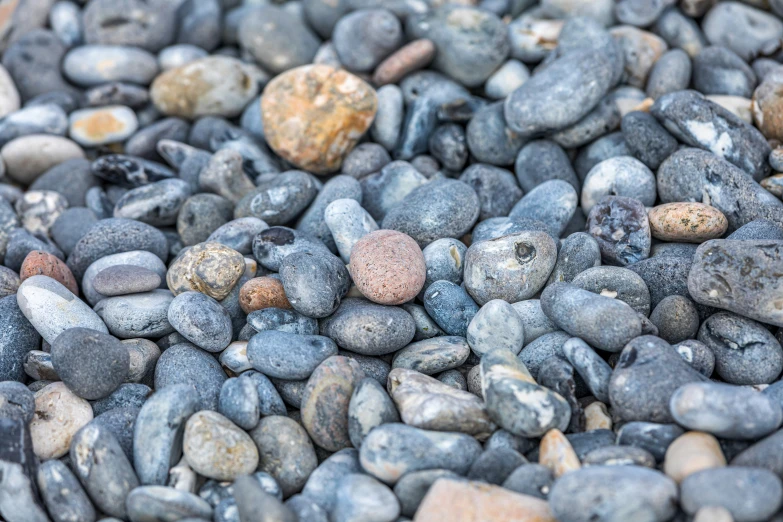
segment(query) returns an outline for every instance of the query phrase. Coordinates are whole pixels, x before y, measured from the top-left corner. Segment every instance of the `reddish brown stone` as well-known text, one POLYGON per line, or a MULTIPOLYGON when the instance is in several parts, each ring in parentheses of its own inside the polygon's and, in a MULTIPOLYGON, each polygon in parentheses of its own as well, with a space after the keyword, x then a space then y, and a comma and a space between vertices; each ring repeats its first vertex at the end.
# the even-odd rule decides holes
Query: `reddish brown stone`
POLYGON ((378 230, 365 236, 354 245, 351 253, 349 270, 354 282, 361 293, 370 300, 379 304, 392 305, 402 304, 416 297, 423 287, 426 277, 426 267, 423 254, 416 241, 406 234, 391 230, 378 230))
POLYGON ((399 49, 381 63, 376 69, 373 78, 373 84, 380 86, 392 83, 396 83, 408 74, 425 67, 431 62, 435 55, 436 49, 434 44, 431 40, 425 39, 420 39, 411 42, 399 49))
POLYGON ((439 479, 432 486, 423 500, 414 518, 414 522, 427 522, 438 521, 461 522, 557 522, 545 500, 507 490, 497 486, 476 482, 460 481, 449 479, 439 479))
POLYGON ((42 275, 50 277, 56 280, 62 284, 75 295, 79 296, 79 290, 76 280, 71 271, 65 263, 53 255, 42 251, 32 251, 25 257, 20 270, 20 277, 21 281, 35 275, 42 275))
POLYGON ((239 297, 239 302, 243 311, 247 314, 257 310, 274 307, 275 308, 291 309, 292 307, 285 293, 282 283, 277 279, 270 277, 257 277, 248 281, 241 287, 239 297))
POLYGON ((295 68, 277 76, 266 86, 261 101, 262 115, 265 138, 270 147, 280 156, 302 169, 318 174, 326 174, 338 171, 346 154, 353 148, 372 123, 377 109, 377 97, 372 87, 356 76, 329 66, 316 64, 295 68))

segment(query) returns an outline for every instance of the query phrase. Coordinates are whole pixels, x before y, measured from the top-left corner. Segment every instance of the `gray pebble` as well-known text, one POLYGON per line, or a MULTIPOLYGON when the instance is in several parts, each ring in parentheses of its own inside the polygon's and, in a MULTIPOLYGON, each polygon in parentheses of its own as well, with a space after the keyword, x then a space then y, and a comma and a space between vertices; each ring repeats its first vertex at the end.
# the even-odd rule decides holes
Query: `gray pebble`
POLYGON ((333 177, 324 184, 310 206, 304 211, 295 228, 299 231, 307 233, 322 241, 330 251, 337 252, 335 241, 325 218, 325 209, 333 202, 340 199, 351 199, 362 203, 362 189, 359 183, 349 176, 338 175, 333 177))
POLYGON ((584 380, 590 390, 598 400, 605 403, 609 402, 609 398, 608 389, 612 371, 611 367, 591 348, 585 342, 578 338, 573 338, 562 345, 562 351, 565 356, 584 380))
POLYGON ((341 168, 343 174, 359 179, 365 176, 380 171, 387 164, 391 162, 391 157, 385 148, 377 143, 367 142, 358 145, 346 155, 341 168))
POLYGON ((498 102, 479 109, 470 120, 466 133, 468 147, 472 155, 480 162, 501 166, 511 165, 525 141, 524 137, 510 129, 507 123, 502 102, 498 102))
POLYGON ((94 305, 106 297, 95 290, 93 283, 96 276, 102 271, 113 266, 131 265, 147 269, 153 271, 163 280, 166 275, 166 267, 159 257, 150 252, 144 251, 131 251, 106 256, 98 259, 88 267, 82 280, 81 289, 87 302, 94 305))
POLYGON ((69 80, 79 85, 87 87, 99 85, 110 82, 128 82, 143 85, 149 85, 158 72, 157 60, 154 55, 139 48, 113 45, 85 45, 73 49, 66 54, 63 63, 63 72, 69 80))
POLYGON ((287 497, 301 491, 308 478, 317 466, 317 461, 315 451, 307 433, 301 425, 285 416, 267 416, 262 419, 256 428, 249 432, 259 450, 259 469, 269 474, 279 483, 282 495, 287 497))
POLYGON ((383 424, 400 422, 400 417, 392 400, 378 381, 368 376, 360 382, 354 389, 349 405, 348 416, 348 428, 351 441, 354 447, 360 448, 363 440, 371 430, 383 424))
POLYGON ((468 358, 470 354, 470 348, 464 337, 454 336, 441 336, 412 343, 396 353, 392 362, 392 368, 403 368, 417 371, 426 375, 433 375, 454 368, 460 367, 468 358))
POLYGON ((549 359, 555 357, 566 358, 561 347, 572 337, 567 333, 560 330, 542 335, 528 344, 518 355, 518 359, 523 363, 534 379, 538 378, 540 370, 544 367, 549 359))
POLYGON ((403 161, 394 161, 386 165, 377 173, 368 175, 360 181, 362 192, 362 205, 375 220, 381 221, 390 210, 404 200, 406 196, 418 187, 426 183, 427 178, 413 167, 410 163, 403 161))
POLYGON ((247 317, 248 324, 255 330, 259 332, 267 330, 276 330, 304 335, 313 335, 318 334, 319 330, 317 321, 292 310, 288 310, 275 308, 266 308, 249 313, 247 317))
POLYGON ((369 213, 355 200, 346 198, 336 200, 329 204, 323 212, 324 219, 338 251, 343 261, 347 263, 350 259, 352 248, 357 241, 369 233, 379 229, 378 225, 369 213))
POLYGON ((337 490, 334 508, 331 512, 332 519, 336 522, 358 522, 370 519, 380 522, 394 522, 400 513, 400 505, 394 494, 387 486, 370 476, 362 474, 350 474, 341 478, 337 490))
POLYGON ((518 354, 525 342, 525 332, 523 320, 517 313, 514 307, 504 300, 496 299, 484 304, 471 321, 467 330, 467 341, 474 353, 480 357, 491 349, 500 346, 507 348, 514 354, 518 354))
POLYGON ((756 75, 749 65, 733 51, 725 47, 719 46, 711 46, 702 50, 693 60, 693 88, 706 95, 712 94, 740 96, 747 98, 751 97, 757 82, 756 75))
POLYGON ((169 519, 176 516, 178 520, 191 519, 212 519, 212 508, 208 503, 192 493, 169 487, 152 485, 137 487, 129 493, 126 501, 129 518, 133 521, 140 522, 158 519, 169 519))
POLYGON ((121 384, 125 381, 128 375, 130 359, 128 350, 115 337, 86 328, 70 328, 59 335, 51 347, 52 361, 55 371, 72 392, 83 398, 90 400, 100 399, 109 395, 121 384))
POLYGON ((104 322, 112 334, 120 338, 126 339, 138 337, 156 337, 166 335, 173 332, 174 328, 167 317, 169 308, 174 298, 169 290, 155 290, 150 292, 106 298, 96 304, 94 309, 104 322))
POLYGON ((83 20, 86 43, 93 43, 137 46, 155 52, 169 44, 176 34, 175 27, 176 21, 174 9, 164 4, 158 3, 149 4, 138 0, 122 0, 118 2, 101 0, 90 3, 83 13, 83 20), (136 13, 136 17, 130 18, 127 23, 119 24, 111 23, 117 19, 122 19, 129 13, 136 13))
POLYGON ((460 475, 452 471, 444 469, 430 469, 432 470, 412 471, 404 474, 399 480, 394 487, 394 492, 400 504, 400 511, 403 516, 413 517, 420 504, 432 485, 438 480, 442 478, 455 479, 459 479, 460 475))
POLYGON ((162 353, 155 370, 155 389, 158 390, 175 384, 199 382, 198 393, 201 399, 201 407, 210 410, 217 410, 219 393, 226 376, 217 360, 209 353, 186 343, 181 343, 169 348, 162 353))
MULTIPOLYGON (((5 381, 15 381, 24 382, 25 378, 24 362, 29 351, 38 349, 40 343, 40 336, 36 328, 26 317, 24 312, 18 304, 18 295, 13 294, 0 299, 0 380, 5 381)), ((61 291, 68 291, 63 287, 61 291)))
POLYGON ((555 332, 558 328, 546 315, 541 308, 539 299, 529 299, 511 304, 520 318, 524 326, 525 342, 530 343, 545 334, 555 332))
POLYGON ((252 247, 253 255, 262 267, 274 271, 280 271, 283 259, 292 254, 309 252, 315 254, 324 255, 330 252, 327 247, 319 240, 307 233, 284 227, 272 227, 259 232, 253 240, 252 247))
POLYGON ((231 341, 232 335, 231 320, 227 311, 216 301, 210 297, 199 292, 185 292, 175 296, 168 309, 168 320, 172 327, 197 346, 209 352, 219 352, 226 348, 231 341))
POLYGON ((502 484, 503 488, 512 491, 546 500, 554 482, 554 478, 550 469, 542 465, 536 464, 524 464, 516 468, 505 480, 502 484))
MULTIPOLYGON (((647 113, 639 111, 631 111, 623 117, 621 126, 624 140, 631 154, 651 169, 657 169, 667 157, 678 149, 678 141, 672 136, 651 116, 647 113)), ((618 195, 635 195, 646 204, 654 205, 655 197, 655 190, 647 187, 638 187, 635 192, 624 192, 633 189, 626 184, 634 179, 625 179, 621 173, 615 182, 619 185, 616 189, 618 195), (646 197, 651 190, 652 198, 646 197)), ((646 182, 648 178, 644 175, 627 176, 635 179, 636 183, 646 182)), ((614 161, 622 161, 620 157, 614 161)))
POLYGON ((259 408, 260 399, 255 385, 250 379, 229 378, 222 385, 219 397, 218 408, 218 412, 220 413, 240 427, 246 430, 254 428, 258 424, 260 412, 259 408))
MULTIPOLYGON (((287 224, 309 206, 318 192, 314 177, 305 172, 293 170, 276 175, 270 182, 261 183, 258 188, 248 194, 238 202, 234 211, 237 218, 252 216, 261 219, 271 226, 287 224)), ((203 178, 205 170, 200 177, 203 178)))
POLYGON ((698 311, 692 301, 684 296, 672 295, 665 298, 655 307, 650 316, 650 320, 658 329, 658 336, 671 344, 675 344, 685 340, 694 338, 699 328, 699 316, 698 311))
POLYGON ((479 197, 481 208, 479 216, 479 221, 495 217, 507 216, 514 206, 520 199, 523 193, 513 175, 507 170, 489 165, 480 163, 471 165, 462 174, 459 179, 473 188, 479 197))
POLYGON ((559 238, 571 219, 577 207, 577 193, 571 185, 565 181, 556 179, 538 184, 516 203, 509 214, 509 219, 516 219, 525 218, 538 220, 547 224, 550 234, 559 238))
POLYGON ((398 140, 404 114, 403 107, 403 97, 401 89, 395 85, 386 85, 377 90, 377 98, 378 102, 376 116, 370 130, 370 133, 374 141, 381 144, 385 149, 389 151, 393 150, 398 140))
POLYGON ((713 351, 703 343, 694 339, 688 339, 673 345, 676 352, 697 371, 707 377, 711 377, 715 367, 715 355, 713 351))
POLYGON ((252 243, 256 235, 270 227, 263 220, 253 217, 246 217, 232 220, 213 231, 206 241, 220 243, 233 249, 244 255, 252 254, 252 243))
POLYGON ((361 472, 362 468, 359 461, 359 452, 353 448, 347 448, 334 453, 326 459, 310 474, 302 491, 302 495, 311 499, 324 510, 328 512, 333 508, 337 486, 340 478, 348 474, 361 472))
POLYGON ((586 145, 610 131, 616 130, 621 121, 621 113, 614 94, 610 93, 601 100, 592 111, 575 123, 553 134, 550 138, 562 147, 570 149, 586 145))
POLYGON ((377 356, 394 352, 407 345, 413 338, 415 331, 415 324, 411 316, 401 308, 376 304, 363 299, 350 298, 343 301, 333 314, 321 322, 321 333, 333 339, 340 347, 360 354, 377 356))
POLYGON ((0 413, 4 419, 21 419, 25 424, 29 424, 33 419, 35 412, 35 399, 33 393, 20 382, 13 380, 5 380, 0 383, 0 413))
POLYGON ((92 503, 77 479, 71 471, 62 461, 54 459, 42 463, 38 469, 37 478, 37 484, 46 506, 55 522, 68 522, 82 520, 95 520, 96 514, 92 503))
POLYGON ((271 377, 289 380, 298 380, 308 378, 315 368, 328 357, 337 354, 337 347, 333 341, 327 337, 319 336, 304 336, 291 333, 276 331, 263 331, 252 337, 248 344, 247 351, 248 360, 255 369, 271 377))
MULTIPOLYGON (((283 393, 283 387, 272 383, 272 381, 264 375, 255 371, 248 371, 241 374, 239 378, 248 379, 255 385, 259 400, 259 411, 261 416, 276 415, 285 415, 287 411, 281 396, 283 393)), ((298 383, 307 381, 293 381, 298 383)), ((279 383, 285 381, 276 381, 279 383)))
POLYGON ((402 25, 398 18, 391 12, 385 9, 360 9, 344 16, 339 19, 334 27, 332 35, 332 41, 340 61, 348 70, 359 72, 372 72, 382 60, 404 44, 402 25))
POLYGON ((623 266, 633 264, 648 257, 651 245, 651 231, 644 204, 637 199, 621 196, 604 196, 589 212, 586 229, 596 240, 601 251, 602 259, 606 262, 623 266))
POLYGON ((470 322, 480 308, 464 288, 449 281, 440 280, 430 285, 425 293, 423 300, 426 311, 443 331, 449 335, 465 336, 470 322))
POLYGON ((686 89, 690 84, 692 69, 690 58, 686 52, 681 49, 671 49, 663 54, 655 63, 649 74, 646 87, 646 94, 652 98, 656 99, 666 94, 686 89))
POLYGON ((93 280, 93 286, 96 291, 106 296, 112 296, 132 294, 151 291, 157 289, 161 283, 161 277, 154 271, 144 267, 131 265, 115 265, 106 268, 100 271, 93 280))
POLYGON ((675 439, 683 434, 684 430, 676 424, 661 424, 657 423, 633 421, 627 423, 618 431, 617 440, 617 445, 638 447, 647 451, 655 457, 656 461, 660 462, 664 459, 667 448, 675 439))
POLYGON ((304 315, 315 318, 322 318, 332 314, 338 308, 341 299, 349 289, 350 277, 342 261, 328 252, 317 256, 308 252, 298 252, 287 256, 283 260, 280 267, 280 274, 285 293, 294 309, 304 315), (318 282, 317 286, 312 285, 313 280, 318 282))
POLYGON ((177 217, 177 230, 184 246, 189 246, 204 242, 217 229, 232 219, 234 207, 231 201, 215 194, 202 193, 187 198, 181 207, 177 217))

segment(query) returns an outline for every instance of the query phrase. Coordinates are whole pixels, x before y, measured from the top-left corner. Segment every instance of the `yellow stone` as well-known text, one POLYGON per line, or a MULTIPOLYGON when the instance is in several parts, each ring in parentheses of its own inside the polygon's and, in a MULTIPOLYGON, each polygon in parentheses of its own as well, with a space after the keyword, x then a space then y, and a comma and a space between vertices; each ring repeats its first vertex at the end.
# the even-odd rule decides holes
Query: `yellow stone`
POLYGON ((266 86, 261 101, 261 107, 265 138, 270 147, 279 155, 299 168, 318 174, 327 174, 338 171, 346 154, 351 151, 358 141, 371 125, 377 111, 377 97, 373 88, 355 75, 326 65, 317 64, 299 67, 278 75, 266 86))
POLYGON ((716 438, 708 433, 694 431, 690 431, 675 439, 669 446, 666 452, 664 462, 664 472, 679 484, 688 476, 702 470, 726 466, 726 459, 716 438))
POLYGON ((545 434, 541 441, 540 446, 539 463, 552 471, 555 478, 558 478, 566 473, 580 469, 581 465, 579 459, 569 441, 561 431, 556 429, 552 429, 545 434))

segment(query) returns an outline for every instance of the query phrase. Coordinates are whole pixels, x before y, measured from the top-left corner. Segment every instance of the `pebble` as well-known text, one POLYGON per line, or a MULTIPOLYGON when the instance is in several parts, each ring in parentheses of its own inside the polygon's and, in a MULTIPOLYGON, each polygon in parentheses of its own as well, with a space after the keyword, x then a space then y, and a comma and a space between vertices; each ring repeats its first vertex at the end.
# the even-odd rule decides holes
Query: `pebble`
POLYGON ((170 266, 166 276, 168 287, 176 295, 190 291, 200 292, 216 300, 222 300, 227 296, 238 282, 245 270, 245 264, 243 256, 238 252, 217 242, 205 242, 196 245, 189 249, 170 266))
POLYGON ((93 288, 99 293, 109 297, 114 296, 140 293, 152 291, 160 287, 162 281, 160 276, 154 271, 145 267, 130 265, 114 265, 106 268, 97 273, 93 281, 93 288))
POLYGON ((183 452, 193 470, 206 477, 224 481, 231 480, 254 471, 258 465, 259 457, 257 449, 249 435, 223 416, 213 411, 200 411, 191 416, 186 422, 182 445, 183 452))
POLYGON ((363 474, 349 474, 341 477, 337 490, 334 508, 330 515, 336 520, 348 522, 370 520, 380 522, 394 522, 400 513, 400 506, 398 500, 389 488, 374 478, 363 474))
POLYGON ((492 349, 499 346, 506 348, 516 355, 520 352, 525 342, 525 324, 513 306, 509 305, 505 300, 497 299, 488 302, 480 308, 467 327, 467 341, 473 352, 480 357, 492 349))
POLYGON ((466 336, 468 327, 471 321, 480 308, 471 297, 463 286, 459 286, 449 281, 440 280, 430 285, 424 295, 423 302, 427 313, 447 335, 466 336))
POLYGON ((262 418, 257 427, 249 433, 259 450, 259 469, 271 475, 277 481, 284 496, 288 497, 293 494, 300 492, 318 464, 315 451, 306 431, 300 424, 285 416, 272 415, 262 418))
POLYGON ((326 223, 325 216, 325 211, 329 204, 339 199, 352 199, 359 202, 363 200, 362 190, 359 183, 349 176, 340 175, 334 177, 325 183, 311 205, 303 214, 297 224, 297 229, 310 234, 321 240, 332 253, 337 251, 335 241, 326 223))
POLYGON ((468 147, 472 155, 481 162, 501 166, 511 165, 519 148, 524 144, 524 137, 517 133, 510 130, 504 114, 502 101, 478 109, 468 125, 466 133, 468 147))
POLYGON ((378 230, 378 225, 370 214, 355 199, 344 198, 332 201, 324 210, 324 220, 332 237, 340 256, 344 262, 349 262, 353 247, 365 236, 378 230))
POLYGON ((187 119, 193 119, 204 116, 222 116, 231 117, 239 115, 247 103, 258 95, 258 87, 249 68, 238 60, 225 56, 208 56, 188 63, 180 67, 166 71, 156 77, 150 88, 151 99, 158 111, 168 116, 175 116, 187 119))
POLYGON ((651 235, 650 226, 644 205, 640 200, 634 198, 621 196, 604 196, 589 212, 586 229, 597 240, 603 260, 609 263, 624 266, 633 264, 648 257, 651 246, 651 235))
POLYGON ((668 447, 675 439, 684 434, 684 430, 676 424, 663 424, 648 422, 631 421, 619 429, 617 441, 618 445, 625 445, 637 447, 647 450, 660 462, 664 460, 666 451, 668 447))
POLYGON ((459 179, 473 188, 479 197, 481 208, 478 221, 483 221, 490 218, 509 215, 515 205, 521 198, 523 193, 513 175, 507 170, 489 165, 480 163, 469 166, 462 174, 459 179))
MULTIPOLYGON (((333 44, 340 62, 349 70, 357 72, 371 72, 388 56, 402 46, 403 40, 403 33, 402 26, 398 18, 390 11, 383 9, 361 9, 342 17, 336 24, 332 34, 333 44)), ((376 82, 380 85, 387 82, 376 82)))
POLYGON ((52 254, 43 251, 33 250, 25 257, 19 270, 19 277, 22 282, 33 276, 46 276, 53 279, 63 285, 74 295, 78 295, 78 287, 73 275, 65 263, 52 254))
POLYGON ((28 191, 15 201, 15 208, 20 217, 22 225, 26 230, 32 233, 47 236, 51 227, 56 219, 64 212, 68 205, 67 201, 64 197, 57 193, 52 191, 28 191))
MULTIPOLYGON (((278 175, 271 181, 259 184, 258 188, 249 193, 238 201, 235 211, 235 217, 244 217, 251 216, 260 218, 272 226, 286 224, 301 213, 313 200, 318 192, 315 179, 304 171, 288 171, 278 175)), ((202 186, 204 184, 203 177, 212 164, 211 162, 207 169, 200 174, 202 186)), ((237 170, 241 165, 240 158, 237 158, 237 170)), ((248 179, 247 184, 252 185, 248 179)))
POLYGON ((167 518, 178 517, 178 519, 210 519, 212 515, 212 508, 206 501, 191 493, 173 488, 160 486, 140 486, 130 492, 126 501, 129 518, 134 521, 152 520, 156 518, 167 518))
POLYGON ((689 339, 673 345, 679 355, 695 369, 707 377, 712 376, 715 364, 715 355, 713 351, 703 343, 694 339, 689 339))
POLYGON ((779 241, 752 241, 714 240, 705 243, 698 249, 694 258, 694 263, 688 278, 688 288, 696 302, 729 310, 763 322, 783 326, 783 318, 777 308, 774 295, 776 283, 770 276, 770 271, 780 263, 779 251, 783 244, 779 241), (748 277, 745 266, 749 261, 752 265, 752 277, 760 285, 752 290, 744 284, 738 284, 738 277, 748 277))
POLYGON ((572 279, 571 283, 587 291, 624 302, 640 313, 646 316, 650 311, 650 292, 645 281, 638 274, 622 267, 601 266, 586 269, 578 274, 572 279))
POLYGON ((294 311, 276 308, 268 308, 249 313, 247 317, 247 323, 255 330, 259 332, 267 330, 277 330, 306 335, 310 335, 317 334, 319 330, 317 321, 309 317, 300 314, 294 311))
POLYGON ((138 130, 138 122, 136 116, 132 110, 124 106, 117 105, 104 107, 84 109, 71 113, 69 117, 69 134, 74 141, 84 146, 95 146, 123 141, 138 130))
POLYGON ((168 309, 168 320, 172 327, 197 346, 209 352, 219 352, 226 348, 231 341, 232 332, 231 321, 227 310, 220 305, 216 300, 202 293, 189 291, 177 295, 171 302, 168 309))
POLYGON ((650 316, 650 320, 658 329, 658 335, 672 345, 686 340, 695 338, 699 328, 699 314, 693 302, 684 296, 672 295, 665 298, 656 306, 650 316))
POLYGON ((270 277, 260 277, 251 279, 242 285, 239 296, 240 305, 243 311, 248 314, 258 310, 271 307, 273 308, 290 309, 291 305, 286 296, 281 282, 277 279, 270 277))
POLYGON ((667 449, 664 464, 664 472, 679 484, 687 477, 702 470, 722 467, 726 466, 726 461, 718 441, 715 437, 707 433, 696 431, 689 431, 674 440, 667 449))
POLYGON ((299 252, 287 255, 282 261, 279 272, 286 295, 294 310, 309 317, 322 318, 331 315, 339 307, 341 298, 348 292, 350 283, 349 273, 340 259, 327 252, 320 256, 316 256, 309 252, 299 252), (323 286, 313 287, 312 281, 323 281, 323 286))
POLYGON ((779 343, 765 327, 750 319, 731 313, 721 312, 708 317, 699 329, 698 340, 705 344, 715 354, 715 371, 725 381, 734 384, 759 384, 773 382, 778 376, 783 366, 783 351, 779 343))
POLYGON ((50 460, 41 464, 38 470, 36 481, 45 505, 56 522, 66 522, 74 520, 96 520, 96 515, 94 506, 72 471, 61 460, 50 460))
POLYGON ((155 370, 154 385, 156 390, 177 384, 187 384, 198 383, 197 391, 200 398, 202 408, 210 410, 217 410, 219 393, 226 376, 217 360, 208 352, 199 349, 188 343, 181 343, 170 347, 162 353, 155 370))
POLYGON ((617 517, 626 517, 630 520, 647 520, 660 522, 671 519, 675 515, 678 495, 677 485, 662 473, 639 466, 590 466, 565 475, 555 483, 549 497, 549 503, 555 517, 561 522, 576 522, 590 520, 621 520, 617 517))
POLYGON ((127 512, 125 500, 130 491, 140 485, 132 466, 115 437, 108 428, 96 423, 90 423, 74 435, 69 454, 74 472, 96 506, 101 512, 123 519, 127 517, 127 512))
POLYGON ((383 230, 369 233, 354 244, 350 258, 350 275, 360 292, 371 301, 386 305, 397 305, 414 299, 424 285, 426 273, 425 259, 420 248, 410 236, 399 232, 383 230))
POLYGON ((648 214, 652 236, 659 240, 677 242, 700 243, 723 236, 728 227, 728 222, 722 212, 708 205, 701 203, 668 203, 654 207, 648 214))
POLYGON ((364 377, 364 373, 355 361, 341 356, 333 356, 328 358, 316 368, 307 383, 302 398, 302 422, 316 445, 332 452, 351 446, 348 430, 347 414, 351 395, 354 389, 364 377))
POLYGON ((5 117, 0 124, 0 143, 4 144, 16 138, 32 134, 47 134, 64 136, 68 130, 68 118, 66 112, 59 106, 52 103, 28 107, 12 112, 5 117))
POLYGON ((130 362, 129 351, 116 339, 107 334, 84 328, 71 328, 58 335, 51 347, 52 361, 55 370, 64 383, 77 395, 88 400, 100 399, 109 395, 127 379, 130 362))
POLYGON ((679 424, 690 429, 708 432, 718 437, 739 440, 756 440, 769 434, 778 428, 783 418, 783 413, 777 404, 768 397, 750 389, 737 387, 720 383, 691 383, 683 386, 671 397, 670 404, 672 415, 679 424))
POLYGON ((470 355, 470 348, 464 337, 458 336, 441 336, 412 343, 395 353, 391 367, 412 369, 428 375, 432 375, 458 367, 464 363, 470 355))
POLYGON ((13 80, 23 101, 54 91, 64 91, 72 95, 76 92, 67 84, 61 73, 60 64, 66 52, 65 46, 53 32, 41 29, 33 29, 20 37, 17 41, 10 44, 3 54, 2 64, 13 80))
POLYGON ((410 73, 428 66, 432 61, 436 53, 436 46, 434 42, 426 38, 420 38, 400 47, 379 63, 378 63, 372 78, 374 85, 382 86, 397 83, 410 73))
POLYGON ((511 219, 526 218, 539 220, 547 224, 549 232, 555 237, 559 237, 563 232, 574 214, 577 204, 577 193, 570 184, 562 180, 550 180, 537 185, 515 204, 509 215, 511 219))
POLYGON ((394 403, 380 383, 372 377, 366 377, 355 386, 350 400, 348 414, 348 428, 351 441, 354 447, 360 448, 364 439, 371 430, 383 424, 400 422, 400 416, 394 403))
POLYGON ((427 430, 467 433, 481 439, 487 438, 494 427, 481 400, 470 392, 453 389, 433 378, 416 371, 397 367, 390 372, 388 383, 391 396, 403 422, 407 425, 427 430))
POLYGON ((670 423, 674 420, 669 407, 670 399, 681 386, 690 383, 701 383, 707 379, 685 362, 674 350, 670 350, 668 343, 656 337, 644 335, 629 342, 622 352, 612 374, 609 384, 609 397, 614 414, 627 421, 639 421, 661 423, 670 423), (665 374, 665 379, 658 377, 665 374))
POLYGON ((321 336, 304 336, 292 333, 273 331, 263 331, 253 336, 248 344, 247 351, 248 360, 254 368, 268 376, 288 380, 296 380, 307 379, 318 366, 326 359, 337 354, 337 347, 331 339, 321 336))
POLYGON ((408 344, 413 338, 415 331, 415 324, 412 317, 401 308, 380 305, 356 298, 348 298, 341 303, 335 312, 321 322, 321 333, 330 337, 340 347, 359 354, 377 356, 396 352, 408 344))
POLYGON ((406 473, 425 470, 442 469, 452 471, 460 475, 466 474, 473 462, 481 452, 481 445, 472 437, 466 434, 431 431, 396 423, 382 425, 372 430, 364 440, 359 453, 360 466, 369 474, 387 484, 394 485, 406 473), (453 459, 453 455, 460 455, 460 459, 453 459))
MULTIPOLYGON (((556 245, 548 234, 536 231, 517 233, 486 241, 476 243, 469 248, 465 256, 465 287, 478 304, 482 305, 493 299, 502 299, 509 302, 521 301, 534 296, 545 284, 556 262, 556 245)), ((431 293, 432 285, 427 292, 431 293)))
POLYGON ((35 455, 42 460, 57 459, 67 454, 75 434, 93 419, 93 411, 88 402, 71 392, 63 382, 54 382, 35 392, 35 413, 29 427, 35 455))
POLYGON ((783 495, 780 479, 768 470, 732 466, 705 470, 695 473, 686 478, 681 485, 680 502, 684 511, 689 514, 694 514, 701 508, 707 506, 718 506, 726 508, 736 522, 749 522, 765 520, 772 516, 779 509, 783 495))
POLYGON ((327 174, 339 169, 345 155, 355 146, 357 139, 369 129, 377 108, 377 96, 372 88, 356 76, 322 65, 313 65, 294 69, 281 74, 270 82, 265 89, 261 100, 265 137, 270 147, 283 158, 299 167, 317 174, 327 174), (291 121, 289 111, 295 106, 297 119, 285 126, 280 125, 284 121, 291 121), (315 98, 320 92, 330 93, 328 103, 315 98))
POLYGON ((84 157, 84 151, 73 141, 63 137, 44 134, 30 134, 13 139, 0 148, 0 154, 5 164, 7 176, 20 183, 28 185, 35 181, 38 177, 50 169, 67 160, 84 157))
POLYGON ((82 291, 87 302, 93 305, 106 297, 94 288, 94 281, 98 274, 111 267, 118 266, 131 266, 143 268, 150 270, 155 273, 162 279, 166 277, 166 268, 160 258, 150 252, 144 251, 131 251, 112 255, 108 255, 97 260, 88 267, 84 274, 82 281, 82 291))
POLYGON ((204 242, 213 231, 232 219, 232 205, 231 201, 219 195, 202 193, 192 196, 185 200, 177 216, 177 231, 184 246, 189 246, 204 242))
POLYGON ((548 280, 548 284, 556 282, 572 282, 576 276, 588 269, 599 266, 601 262, 601 255, 599 246, 596 240, 589 234, 582 232, 574 232, 563 240, 558 253, 558 258, 548 280))
POLYGON ((168 319, 168 310, 173 298, 172 294, 166 290, 155 290, 155 291, 130 295, 113 297, 104 299, 96 304, 94 309, 112 334, 120 338, 151 337, 166 335, 176 331, 168 319))
POLYGON ((556 429, 552 429, 542 437, 540 446, 539 463, 550 469, 553 476, 556 479, 567 473, 575 471, 581 468, 579 459, 570 443, 563 433, 556 429))
POLYGON ((594 396, 600 401, 605 402, 609 401, 608 389, 612 371, 611 367, 585 342, 578 338, 571 338, 563 344, 561 349, 564 355, 583 379, 594 396))

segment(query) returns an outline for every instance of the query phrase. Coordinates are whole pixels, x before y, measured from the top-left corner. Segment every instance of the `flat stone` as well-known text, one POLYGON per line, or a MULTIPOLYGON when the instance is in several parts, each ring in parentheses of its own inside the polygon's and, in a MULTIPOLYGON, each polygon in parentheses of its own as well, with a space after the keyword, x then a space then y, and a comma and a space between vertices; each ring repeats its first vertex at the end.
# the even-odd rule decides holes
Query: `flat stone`
POLYGON ((154 271, 145 267, 130 265, 115 265, 106 268, 100 271, 93 280, 93 286, 96 291, 106 296, 112 296, 123 295, 147 292, 157 289, 161 284, 161 277, 154 271))
POLYGON ((140 337, 149 337, 153 338, 166 335, 176 331, 170 323, 167 316, 170 305, 174 298, 168 290, 157 289, 149 292, 107 298, 96 303, 94 309, 104 322, 112 334, 120 338, 125 339, 140 337))

